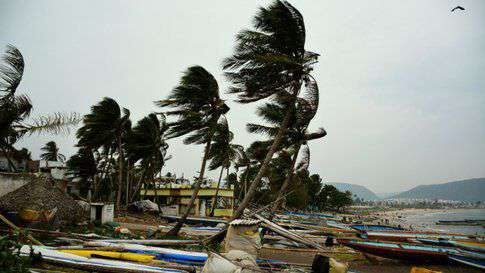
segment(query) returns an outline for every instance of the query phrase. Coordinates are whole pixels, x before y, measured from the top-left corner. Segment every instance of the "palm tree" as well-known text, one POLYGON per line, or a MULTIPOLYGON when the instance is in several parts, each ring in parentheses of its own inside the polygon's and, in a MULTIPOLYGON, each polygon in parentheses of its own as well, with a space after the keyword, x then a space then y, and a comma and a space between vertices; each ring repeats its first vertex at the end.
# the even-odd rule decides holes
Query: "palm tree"
POLYGON ((220 172, 213 204, 211 209, 210 216, 214 216, 214 211, 217 205, 217 202, 220 185, 224 169, 229 170, 231 163, 235 161, 239 157, 240 153, 243 149, 241 145, 233 144, 232 142, 234 135, 229 129, 226 117, 222 117, 217 125, 217 128, 213 136, 213 140, 209 154, 209 158, 211 161, 209 165, 209 170, 214 170, 220 168, 220 172))
POLYGON ((170 108, 174 109, 166 112, 166 115, 176 117, 175 121, 169 123, 169 128, 166 135, 171 138, 188 135, 184 140, 184 144, 205 144, 204 154, 202 160, 198 179, 194 182, 194 189, 189 203, 187 209, 177 223, 167 234, 172 235, 177 235, 193 207, 203 179, 212 140, 220 116, 228 112, 229 108, 220 97, 218 84, 214 77, 206 70, 200 66, 192 66, 185 71, 179 85, 174 88, 167 99, 156 102, 157 106, 170 108))
POLYGON ((46 161, 57 161, 64 162, 66 158, 63 154, 59 153, 59 149, 54 141, 49 141, 41 149, 44 153, 40 154, 40 158, 46 161))
POLYGON ((17 89, 22 79, 25 65, 24 59, 20 51, 12 45, 8 45, 5 53, 2 57, 3 64, 0 64, 0 149, 6 156, 11 170, 15 168, 10 159, 9 154, 15 151, 14 144, 24 136, 36 133, 53 133, 68 132, 70 126, 76 125, 80 120, 79 114, 73 113, 64 114, 60 113, 56 113, 49 115, 41 116, 28 120, 32 111, 33 107, 29 98, 27 95, 17 95, 17 89))
POLYGON ((241 201, 247 193, 249 179, 256 175, 267 153, 268 147, 272 144, 265 141, 255 141, 248 147, 244 150, 240 150, 238 156, 239 156, 235 164, 236 170, 242 167, 246 168, 241 174, 239 194, 237 200, 241 201))
POLYGON ((254 29, 241 31, 237 36, 237 42, 234 55, 225 60, 223 66, 226 71, 226 75, 233 85, 230 89, 230 93, 239 94, 239 103, 249 103, 268 98, 273 98, 284 106, 284 118, 271 146, 257 175, 252 182, 247 194, 232 217, 239 218, 253 198, 270 161, 280 145, 290 124, 290 120, 295 110, 295 103, 303 85, 310 93, 317 91, 317 83, 310 74, 313 66, 316 62, 319 55, 305 50, 305 27, 303 18, 299 11, 287 2, 277 0, 266 8, 262 7, 256 15, 253 24, 254 29))
POLYGON ((81 194, 86 195, 91 187, 91 183, 95 180, 95 176, 97 173, 97 163, 92 151, 86 148, 80 147, 78 152, 69 158, 66 163, 70 173, 75 177, 80 178, 80 188, 81 194))
MULTIPOLYGON (((140 162, 141 172, 140 179, 138 183, 135 187, 130 200, 134 198, 144 180, 154 181, 156 174, 160 172, 165 164, 166 161, 170 159, 170 156, 167 156, 167 151, 169 146, 166 142, 166 138, 165 134, 168 128, 164 115, 160 113, 160 120, 155 113, 152 113, 138 121, 136 125, 128 135, 125 146, 127 151, 127 156, 130 162, 134 163, 140 162)), ((127 196, 129 192, 127 188, 127 196)))
MULTIPOLYGON (((328 133, 322 128, 315 132, 309 132, 308 127, 311 121, 316 114, 318 107, 319 98, 317 90, 304 98, 297 98, 294 115, 290 119, 290 125, 281 143, 282 148, 290 150, 291 158, 291 163, 288 168, 286 177, 273 204, 271 212, 271 217, 278 208, 281 203, 283 195, 293 177, 297 160, 302 146, 304 146, 303 153, 303 158, 296 169, 300 171, 308 168, 310 157, 310 151, 308 145, 308 141, 314 140, 323 137, 328 133)), ((258 108, 258 115, 268 122, 270 126, 251 123, 247 125, 249 132, 256 133, 263 133, 271 137, 275 137, 284 119, 284 113, 283 115, 284 106, 276 103, 268 103, 263 106, 258 108)))
POLYGON ((101 148, 105 149, 105 158, 109 167, 110 162, 109 158, 116 152, 118 153, 118 188, 116 198, 116 207, 119 209, 120 205, 123 183, 123 166, 124 160, 123 141, 131 128, 130 114, 129 110, 120 107, 114 99, 106 97, 97 104, 91 107, 91 113, 84 116, 83 123, 85 124, 78 130, 77 135, 79 139, 78 146, 94 150, 101 148))

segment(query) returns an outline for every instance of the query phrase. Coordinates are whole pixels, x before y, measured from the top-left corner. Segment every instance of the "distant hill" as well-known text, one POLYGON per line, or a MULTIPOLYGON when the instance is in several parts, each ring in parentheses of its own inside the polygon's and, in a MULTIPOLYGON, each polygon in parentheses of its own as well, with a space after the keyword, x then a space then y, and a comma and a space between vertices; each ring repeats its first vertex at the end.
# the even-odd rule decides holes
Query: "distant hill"
POLYGON ((378 200, 379 198, 375 193, 363 186, 359 185, 352 184, 346 183, 325 183, 327 184, 335 186, 338 190, 342 191, 346 191, 348 190, 350 191, 358 197, 365 200, 365 201, 374 200, 378 200))
POLYGON ((386 192, 382 193, 376 193, 376 194, 380 199, 384 199, 392 197, 401 193, 402 192, 386 192))
POLYGON ((467 201, 471 202, 480 201, 485 201, 485 178, 475 178, 477 179, 472 179, 450 182, 442 184, 424 185, 418 186, 409 190, 391 197, 397 199, 438 199, 462 201, 467 201))

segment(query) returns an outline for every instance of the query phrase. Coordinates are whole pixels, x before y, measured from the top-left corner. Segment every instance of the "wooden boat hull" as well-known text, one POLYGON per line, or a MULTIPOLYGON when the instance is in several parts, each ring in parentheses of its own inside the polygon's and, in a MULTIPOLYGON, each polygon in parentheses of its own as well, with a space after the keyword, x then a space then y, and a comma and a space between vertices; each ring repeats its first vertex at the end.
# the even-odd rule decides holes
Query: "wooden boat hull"
POLYGON ((454 245, 448 240, 433 239, 421 238, 417 238, 416 240, 421 243, 429 245, 442 246, 451 247, 454 245))
POLYGON ((110 260, 94 258, 88 258, 68 253, 65 253, 41 246, 32 246, 24 245, 20 250, 20 254, 23 256, 28 256, 32 251, 37 254, 41 253, 43 261, 68 267, 85 270, 100 272, 113 272, 146 273, 151 272, 158 273, 182 273, 184 271, 146 265, 122 261, 110 260))
POLYGON ((423 232, 416 233, 418 232, 396 231, 369 231, 361 233, 360 237, 371 240, 387 241, 396 242, 413 242, 413 240, 427 239, 431 240, 437 238, 448 239, 465 240, 470 239, 466 236, 460 235, 443 234, 423 232))
POLYGON ((347 240, 338 240, 342 243, 347 246, 365 253, 382 257, 392 259, 404 260, 416 262, 423 262, 444 263, 448 263, 448 253, 451 252, 455 253, 456 251, 450 248, 437 248, 429 246, 425 246, 405 244, 398 244, 367 241, 347 240))
POLYGON ((458 241, 450 241, 450 243, 457 247, 468 250, 473 251, 482 252, 480 253, 485 253, 485 243, 477 242, 458 241))
POLYGON ((357 224, 355 225, 351 225, 350 227, 356 230, 361 231, 403 231, 404 229, 402 228, 390 226, 380 225, 369 225, 361 224, 357 224))
POLYGON ((449 257, 450 260, 456 262, 463 264, 465 264, 476 268, 483 269, 485 270, 485 259, 471 255, 455 254, 450 254, 449 257))

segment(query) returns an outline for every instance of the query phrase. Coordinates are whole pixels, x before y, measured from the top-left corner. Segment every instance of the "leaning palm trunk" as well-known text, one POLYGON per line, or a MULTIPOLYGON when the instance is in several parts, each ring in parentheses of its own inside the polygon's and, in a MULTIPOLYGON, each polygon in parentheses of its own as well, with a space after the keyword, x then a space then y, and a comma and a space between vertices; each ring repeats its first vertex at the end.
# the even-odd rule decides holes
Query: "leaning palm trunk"
POLYGON ((123 187, 123 153, 122 146, 121 135, 119 135, 118 138, 118 143, 119 157, 118 159, 119 163, 118 184, 118 188, 116 200, 116 206, 119 211, 120 208, 121 198, 123 187))
POLYGON ((211 129, 210 135, 208 138, 205 149, 200 171, 199 178, 195 181, 192 195, 186 210, 182 216, 173 228, 167 232, 167 235, 174 236, 178 235, 179 232, 186 220, 191 210, 195 203, 198 193, 200 189, 200 184, 202 181, 205 173, 206 165, 209 153, 213 135, 214 133, 214 129, 211 129))
POLYGON ((220 183, 221 181, 224 168, 224 167, 221 166, 221 169, 220 174, 218 180, 216 191, 213 203, 210 214, 211 217, 214 216, 214 212, 217 205, 218 194, 219 192, 220 183))
POLYGON ((291 165, 283 184, 280 189, 271 209, 270 214, 268 219, 271 220, 274 216, 275 213, 279 207, 282 203, 283 199, 283 196, 287 189, 291 180, 293 179, 295 165, 297 160, 299 151, 301 147, 301 145, 299 145, 296 150, 294 155, 292 159, 291 165))
POLYGON ((270 148, 267 153, 265 158, 254 180, 252 181, 247 193, 242 201, 233 215, 232 219, 236 219, 241 217, 245 209, 247 208, 254 197, 259 186, 262 178, 265 174, 271 160, 273 156, 278 150, 284 136, 290 124, 289 124, 294 111, 294 105, 296 98, 296 89, 290 102, 288 111, 286 111, 286 114, 279 130, 270 148))
POLYGON ((250 166, 249 163, 246 167, 245 173, 244 174, 244 178, 242 178, 241 182, 243 182, 243 185, 240 186, 240 188, 237 200, 239 202, 241 202, 245 195, 246 195, 247 191, 247 185, 249 174, 249 170, 250 166))
POLYGON ((126 183, 126 187, 125 202, 125 206, 128 206, 129 202, 130 186, 130 169, 131 167, 129 157, 127 160, 127 166, 126 183))
POLYGON ((133 202, 135 197, 141 186, 144 179, 145 174, 145 170, 144 169, 140 175, 140 178, 137 184, 134 189, 133 193, 130 199, 130 202, 133 202))

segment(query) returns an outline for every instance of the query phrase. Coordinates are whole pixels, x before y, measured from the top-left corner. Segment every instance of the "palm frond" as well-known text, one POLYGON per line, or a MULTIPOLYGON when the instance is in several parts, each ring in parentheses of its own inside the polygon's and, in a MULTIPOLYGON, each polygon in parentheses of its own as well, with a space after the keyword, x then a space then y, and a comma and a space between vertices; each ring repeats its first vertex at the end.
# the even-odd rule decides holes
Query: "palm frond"
POLYGON ((70 132, 70 128, 78 124, 82 120, 79 114, 74 112, 70 113, 56 113, 49 115, 41 116, 34 118, 32 122, 23 124, 18 127, 19 131, 30 135, 37 133, 51 133, 53 134, 66 133, 66 134, 70 132))
POLYGON ((8 96, 13 96, 22 79, 23 74, 25 65, 23 57, 21 53, 17 48, 12 45, 7 45, 7 49, 4 55, 2 56, 2 60, 5 64, 0 65, 0 92, 6 92, 1 97, 8 96))
POLYGON ((306 133, 304 137, 305 141, 305 142, 321 138, 325 137, 327 134, 326 130, 324 128, 320 128, 316 131, 311 133, 306 133))
POLYGON ((290 4, 284 1, 275 1, 270 6, 260 8, 253 21, 253 29, 244 29, 236 35, 236 46, 233 55, 223 61, 223 66, 226 76, 232 84, 229 93, 238 94, 238 102, 248 103, 274 96, 280 96, 285 94, 286 90, 293 89, 293 93, 297 93, 295 86, 302 80, 302 76, 311 71, 311 64, 308 60, 309 56, 304 49, 305 41, 305 27, 302 15, 290 4))
POLYGON ((295 169, 298 172, 303 170, 307 170, 309 166, 310 162, 310 150, 308 146, 309 145, 305 145, 302 150, 300 159, 295 169))
POLYGON ((249 123, 246 126, 247 131, 250 133, 263 134, 272 137, 276 136, 278 132, 279 128, 277 127, 271 127, 257 124, 249 123))
POLYGON ((194 143, 198 144, 205 143, 208 139, 219 117, 227 112, 230 108, 220 99, 218 84, 213 75, 200 66, 191 66, 184 72, 179 84, 172 90, 167 99, 154 102, 157 106, 170 109, 171 110, 163 112, 168 116, 176 119, 167 123, 169 127, 167 134, 168 139, 187 135, 183 142, 189 144, 194 143))

